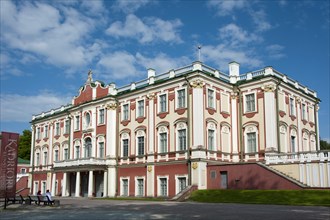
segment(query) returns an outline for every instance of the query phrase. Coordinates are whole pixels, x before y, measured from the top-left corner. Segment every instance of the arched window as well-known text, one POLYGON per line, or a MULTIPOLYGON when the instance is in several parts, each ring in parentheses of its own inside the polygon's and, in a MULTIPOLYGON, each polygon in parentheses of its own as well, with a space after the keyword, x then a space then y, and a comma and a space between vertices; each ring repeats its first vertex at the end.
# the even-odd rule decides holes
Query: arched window
POLYGON ((160 153, 164 153, 168 152, 168 130, 166 126, 162 126, 158 128, 158 152, 160 153))
POLYGON ((287 141, 287 127, 285 125, 281 125, 280 128, 280 152, 286 153, 288 152, 287 141))
POLYGON ((316 151, 316 139, 315 134, 311 134, 310 137, 310 143, 311 151, 316 151))
POLYGON ((92 144, 91 137, 90 139, 89 137, 85 139, 84 150, 84 156, 85 158, 89 158, 92 157, 92 144))
POLYGON ((136 155, 139 156, 143 156, 145 153, 145 131, 143 130, 138 130, 136 133, 136 155))
POLYGON ((98 150, 97 148, 98 155, 97 153, 99 159, 100 158, 104 158, 105 156, 105 141, 103 136, 99 136, 101 137, 98 137, 98 142, 97 140, 98 144, 98 150))
POLYGON ((183 151, 187 149, 187 124, 183 122, 181 122, 177 124, 176 129, 176 145, 177 151, 183 151))
POLYGON ((290 151, 293 153, 297 152, 298 148, 297 150, 297 133, 296 129, 292 128, 290 132, 290 151))
POLYGON ((85 128, 86 128, 90 127, 91 119, 90 113, 88 112, 86 112, 85 117, 85 128))
POLYGON ((131 154, 129 152, 130 146, 130 136, 128 132, 125 132, 121 134, 121 156, 123 157, 127 157, 131 154))
POLYGON ((56 145, 55 144, 54 149, 53 161, 56 162, 60 160, 59 153, 59 147, 60 146, 56 145))
POLYGON ((303 131, 302 139, 303 138, 302 152, 311 150, 309 148, 309 133, 307 131, 303 131))
POLYGON ((43 156, 42 160, 42 164, 44 165, 48 165, 48 147, 46 146, 45 145, 42 149, 42 158, 43 156))
POLYGON ((211 151, 215 151, 217 150, 216 145, 216 127, 215 123, 211 122, 208 122, 207 125, 207 149, 211 151))
POLYGON ((253 124, 248 124, 250 125, 246 125, 244 129, 244 134, 245 152, 248 153, 256 153, 258 150, 258 130, 257 126, 253 124))
POLYGON ((63 153, 63 158, 64 160, 68 160, 69 158, 68 143, 64 143, 63 145, 62 143, 63 153))

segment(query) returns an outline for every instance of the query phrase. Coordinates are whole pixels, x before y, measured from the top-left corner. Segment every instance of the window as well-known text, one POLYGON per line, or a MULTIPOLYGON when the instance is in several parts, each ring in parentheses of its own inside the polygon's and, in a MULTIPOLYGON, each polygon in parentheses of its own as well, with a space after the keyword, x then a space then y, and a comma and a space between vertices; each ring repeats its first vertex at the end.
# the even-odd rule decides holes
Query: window
POLYGON ((186 129, 181 129, 179 130, 178 131, 178 150, 183 151, 181 150, 186 150, 186 129))
POLYGON ((79 130, 80 128, 80 116, 75 116, 75 130, 79 130))
POLYGON ((290 98, 289 102, 290 106, 290 115, 295 115, 295 107, 294 98, 290 98))
POLYGON ((68 157, 68 149, 66 149, 68 148, 64 149, 64 159, 66 160, 70 159, 68 157))
POLYGON ((42 194, 46 193, 46 182, 42 182, 42 194))
POLYGON ((58 121, 55 125, 55 136, 61 135, 60 134, 60 124, 58 121))
POLYGON ((123 113, 122 120, 129 120, 129 105, 128 104, 124 104, 123 106, 123 110, 122 115, 123 113))
POLYGON ((80 157, 80 146, 75 146, 75 159, 81 158, 80 157))
POLYGON ((105 112, 104 109, 100 109, 99 112, 99 124, 104 124, 105 122, 105 116, 104 118, 105 114, 104 116, 105 112))
POLYGON ((38 153, 36 153, 36 166, 40 165, 40 154, 38 153))
POLYGON ((164 95, 160 95, 159 98, 159 112, 166 112, 167 110, 167 102, 166 98, 167 100, 166 94, 162 94, 164 95))
POLYGON ((144 115, 144 100, 141 100, 136 103, 138 103, 137 116, 138 117, 143 117, 144 115))
POLYGON ((128 179, 122 179, 122 196, 128 196, 128 179))
POLYGON ((85 115, 85 128, 88 128, 90 125, 91 120, 90 115, 91 114, 87 112, 85 115))
POLYGON ((307 113, 306 108, 306 104, 302 104, 302 118, 303 120, 307 120, 307 113))
POLYGON ((208 108, 215 108, 215 103, 214 94, 214 90, 208 89, 207 95, 208 105, 207 104, 208 108))
POLYGON ((39 183, 40 182, 36 181, 34 183, 34 194, 36 195, 39 190, 39 183))
POLYGON ((251 112, 255 111, 255 94, 247 94, 245 97, 246 103, 245 101, 246 105, 246 112, 251 112))
POLYGON ((215 149, 215 131, 212 129, 208 129, 208 149, 212 151, 216 150, 215 149))
POLYGON ((128 157, 128 146, 129 140, 127 139, 123 139, 122 141, 123 153, 123 157, 128 157))
POLYGON ((247 153, 249 153, 256 152, 256 133, 254 132, 250 132, 252 133, 247 133, 247 153))
POLYGON ((177 108, 185 108, 186 106, 186 94, 185 89, 181 89, 177 91, 177 108))
POLYGON ((104 158, 104 142, 100 142, 99 145, 99 158, 104 158))
POLYGON ((160 196, 167 196, 167 178, 159 178, 160 184, 160 196))
POLYGON ((183 191, 186 187, 187 185, 186 181, 186 177, 180 177, 178 178, 179 186, 179 192, 183 191))
POLYGON ((70 121, 68 120, 66 120, 65 123, 64 133, 67 134, 69 134, 70 126, 70 121))
POLYGON ((90 158, 92 155, 92 145, 90 137, 89 139, 88 137, 85 141, 85 158, 90 158))
POLYGON ((21 168, 21 173, 24 174, 26 173, 26 169, 25 168, 21 168))
POLYGON ((296 152, 296 137, 292 135, 291 138, 291 152, 294 152, 292 153, 296 152))
POLYGON ((56 163, 59 159, 59 151, 57 150, 55 150, 54 155, 54 160, 56 163))
POLYGON ((44 138, 48 138, 48 126, 47 124, 44 128, 44 138))
POLYGON ((159 141, 160 147, 159 152, 162 153, 166 153, 167 151, 167 134, 165 131, 164 133, 160 133, 159 136, 159 141))
POLYGON ((38 141, 41 137, 40 128, 37 128, 37 139, 38 141))
POLYGON ((138 156, 144 155, 144 136, 140 137, 138 137, 138 156))
POLYGON ((137 179, 137 191, 136 196, 144 196, 144 179, 137 179))
POLYGON ((211 179, 216 179, 216 171, 214 170, 213 169, 210 173, 211 179))
POLYGON ((47 165, 47 160, 48 158, 47 159, 47 155, 48 157, 47 152, 43 152, 43 165, 47 165))

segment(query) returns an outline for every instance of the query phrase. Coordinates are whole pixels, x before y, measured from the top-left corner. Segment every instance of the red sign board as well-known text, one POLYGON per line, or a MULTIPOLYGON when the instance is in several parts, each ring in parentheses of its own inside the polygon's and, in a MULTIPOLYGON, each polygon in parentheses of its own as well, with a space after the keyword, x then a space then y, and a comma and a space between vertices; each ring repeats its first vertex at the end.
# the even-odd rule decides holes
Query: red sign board
POLYGON ((3 132, 1 133, 0 148, 0 198, 9 197, 13 197, 16 193, 16 182, 17 166, 17 162, 18 156, 17 158, 18 148, 19 134, 15 133, 3 132))

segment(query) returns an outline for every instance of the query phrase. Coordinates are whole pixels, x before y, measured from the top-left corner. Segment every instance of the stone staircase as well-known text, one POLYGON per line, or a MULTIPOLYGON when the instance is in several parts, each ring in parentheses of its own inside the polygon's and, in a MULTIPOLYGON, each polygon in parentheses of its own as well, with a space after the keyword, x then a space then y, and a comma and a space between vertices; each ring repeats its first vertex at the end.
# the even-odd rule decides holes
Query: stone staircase
POLYGON ((290 176, 285 173, 278 170, 263 163, 259 162, 257 162, 258 165, 278 175, 292 182, 302 188, 308 188, 309 186, 290 176))
POLYGON ((180 202, 185 201, 189 198, 193 191, 197 190, 198 188, 198 186, 196 185, 191 185, 189 186, 188 186, 183 190, 171 199, 169 200, 172 201, 178 201, 180 202))

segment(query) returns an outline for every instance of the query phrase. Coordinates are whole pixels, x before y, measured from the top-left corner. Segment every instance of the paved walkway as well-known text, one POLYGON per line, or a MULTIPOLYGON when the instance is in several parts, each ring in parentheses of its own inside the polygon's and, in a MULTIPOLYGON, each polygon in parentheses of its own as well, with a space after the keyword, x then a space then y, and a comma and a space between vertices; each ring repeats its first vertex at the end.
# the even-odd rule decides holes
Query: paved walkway
POLYGON ((61 203, 60 207, 56 207, 29 205, 9 205, 6 210, 0 209, 0 220, 19 219, 55 219, 59 220, 74 219, 103 219, 121 219, 125 220, 138 219, 169 219, 173 220, 180 219, 222 219, 235 220, 244 219, 248 220, 253 219, 282 220, 286 219, 299 220, 305 219, 322 220, 330 220, 330 207, 289 206, 269 205, 256 205, 203 203, 187 202, 162 202, 111 200, 101 200, 81 198, 60 198, 61 203))

